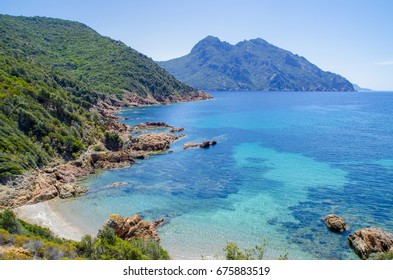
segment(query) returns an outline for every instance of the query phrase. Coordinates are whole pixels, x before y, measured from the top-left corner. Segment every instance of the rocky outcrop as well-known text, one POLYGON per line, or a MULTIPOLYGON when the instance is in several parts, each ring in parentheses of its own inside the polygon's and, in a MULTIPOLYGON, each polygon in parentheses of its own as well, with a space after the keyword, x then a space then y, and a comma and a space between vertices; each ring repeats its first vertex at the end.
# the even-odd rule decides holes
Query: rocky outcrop
POLYGON ((69 163, 34 171, 33 171, 15 179, 12 183, 16 187, 8 187, 8 195, 2 196, 0 194, 0 205, 3 207, 15 207, 27 204, 33 204, 52 199, 56 197, 65 198, 79 196, 87 191, 83 188, 76 184, 76 181, 91 174, 92 169, 81 166, 73 162, 69 163))
POLYGON ((88 191, 84 188, 76 184, 72 184, 71 183, 67 184, 62 184, 57 186, 58 194, 60 198, 64 199, 72 197, 76 197, 81 195, 87 192, 88 191))
POLYGON ((171 133, 156 133, 154 134, 145 134, 137 136, 132 139, 132 149, 136 151, 163 151, 169 149, 171 143, 172 143, 180 137, 175 135, 171 133))
POLYGON ((213 140, 214 141, 206 141, 199 143, 186 143, 183 145, 183 149, 193 148, 196 147, 203 148, 207 148, 211 146, 213 146, 217 144, 217 142, 213 140))
POLYGON ((342 233, 348 230, 348 228, 346 224, 343 219, 338 216, 334 214, 332 214, 325 216, 323 220, 324 220, 326 225, 331 231, 338 232, 342 233))
POLYGON ((206 141, 202 142, 199 146, 201 148, 209 148, 207 147, 213 146, 217 144, 217 142, 213 140, 214 141, 206 141))
POLYGON ((105 170, 129 166, 130 164, 134 163, 134 159, 132 154, 126 151, 118 151, 116 152, 107 151, 103 152, 95 152, 90 154, 91 163, 94 168, 97 169, 101 169, 105 170))
MULTIPOLYGON (((105 123, 106 129, 111 130, 119 136, 123 144, 119 150, 113 151, 107 149, 103 143, 99 142, 90 146, 87 151, 76 160, 65 163, 59 160, 44 168, 31 171, 20 176, 17 176, 4 185, 0 183, 0 208, 12 208, 27 204, 33 204, 59 197, 63 199, 78 196, 86 192, 86 190, 75 183, 80 179, 85 178, 99 170, 104 170, 127 167, 134 163, 136 159, 143 159, 147 158, 151 155, 167 150, 174 141, 185 135, 181 134, 176 134, 168 132, 143 134, 138 136, 132 136, 130 132, 132 128, 113 119, 107 119, 105 123)), ((147 122, 142 125, 146 128, 161 128, 170 129, 174 132, 182 131, 162 122, 147 122)), ((99 105, 109 112, 114 112, 111 103, 117 100, 107 100, 99 105)))
POLYGON ((184 128, 177 128, 169 125, 163 122, 152 122, 146 121, 146 123, 141 123, 132 127, 132 131, 137 132, 139 132, 147 130, 168 129, 170 133, 183 132, 184 130, 184 128))
POLYGON ((114 230, 115 234, 119 237, 125 240, 129 240, 135 238, 137 238, 145 240, 152 239, 158 242, 160 239, 157 233, 157 227, 165 221, 162 219, 154 222, 150 222, 143 220, 138 214, 128 217, 123 217, 117 214, 112 214, 109 219, 104 223, 114 230))
POLYGON ((155 127, 168 127, 166 128, 172 127, 167 124, 163 122, 152 122, 146 121, 146 126, 155 127))
POLYGON ((348 236, 349 243, 358 256, 363 259, 368 259, 372 253, 381 253, 393 251, 393 234, 385 231, 379 228, 365 228, 356 231, 348 236))
POLYGON ((183 132, 184 130, 184 128, 178 128, 172 127, 170 130, 171 133, 179 132, 183 132))

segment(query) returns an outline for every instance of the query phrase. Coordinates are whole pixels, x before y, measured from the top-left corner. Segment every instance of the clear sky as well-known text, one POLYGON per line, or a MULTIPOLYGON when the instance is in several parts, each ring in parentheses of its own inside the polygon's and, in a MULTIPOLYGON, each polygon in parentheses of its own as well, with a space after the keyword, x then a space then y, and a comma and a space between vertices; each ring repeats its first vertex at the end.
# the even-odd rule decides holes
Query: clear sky
POLYGON ((340 74, 359 85, 377 90, 393 90, 393 0, 192 0, 93 0, 0 0, 0 13, 14 15, 55 17, 83 22, 103 35, 122 41, 133 48, 157 60, 165 60, 186 55, 196 43, 208 35, 212 35, 233 44, 246 39, 261 38, 277 46, 303 56, 322 69, 340 74))

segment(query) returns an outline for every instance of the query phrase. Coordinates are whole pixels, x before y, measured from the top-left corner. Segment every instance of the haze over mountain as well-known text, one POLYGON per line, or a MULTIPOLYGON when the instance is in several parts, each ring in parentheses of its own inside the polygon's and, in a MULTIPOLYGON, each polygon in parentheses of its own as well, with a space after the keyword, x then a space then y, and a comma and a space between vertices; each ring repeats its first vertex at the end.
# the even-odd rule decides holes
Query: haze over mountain
POLYGON ((269 91, 354 91, 353 85, 348 80, 341 76, 330 72, 323 71, 303 57, 277 47, 261 39, 246 40, 233 45, 212 36, 208 36, 196 44, 188 55, 170 60, 157 63, 183 82, 199 89, 212 90, 231 90, 236 91, 243 90, 250 91, 254 90, 269 91))

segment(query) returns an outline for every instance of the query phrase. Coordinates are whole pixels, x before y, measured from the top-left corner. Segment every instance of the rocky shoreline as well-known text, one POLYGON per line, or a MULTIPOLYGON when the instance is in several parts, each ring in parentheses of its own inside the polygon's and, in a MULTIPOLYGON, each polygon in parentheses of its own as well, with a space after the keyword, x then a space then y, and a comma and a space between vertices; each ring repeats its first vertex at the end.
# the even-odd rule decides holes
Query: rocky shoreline
POLYGON ((117 214, 112 214, 105 223, 107 225, 114 230, 114 232, 116 235, 124 240, 131 240, 136 238, 146 240, 153 240, 159 243, 160 239, 157 233, 157 229, 164 221, 164 219, 157 220, 152 222, 142 220, 141 216, 136 214, 132 216, 128 217, 123 217, 117 214))
MULTIPOLYGON (((379 228, 370 227, 368 228, 359 229, 352 233, 347 236, 348 244, 358 256, 362 259, 364 259, 384 257, 384 254, 391 254, 393 257, 393 234, 385 231, 379 228)), ((349 228, 343 219, 335 214, 330 214, 323 218, 323 219, 327 228, 331 231, 337 233, 342 234, 347 231, 349 231, 349 228)))
POLYGON ((133 164, 136 159, 142 159, 169 149, 171 143, 184 136, 184 134, 178 134, 185 129, 173 127, 164 123, 148 123, 130 126, 118 122, 121 118, 115 114, 121 109, 127 107, 167 104, 177 102, 186 102, 212 99, 207 93, 197 91, 189 96, 182 98, 178 97, 166 100, 158 101, 152 98, 143 99, 135 94, 131 93, 125 94, 123 101, 116 98, 109 98, 103 101, 99 101, 97 105, 93 110, 97 111, 105 120, 105 128, 118 138, 121 143, 120 147, 112 147, 103 141, 92 144, 87 149, 78 159, 65 162, 64 160, 56 159, 50 164, 39 169, 27 172, 8 181, 4 184, 0 184, 0 208, 12 208, 46 201, 57 197, 64 199, 84 194, 87 190, 77 184, 78 180, 85 178, 99 171, 127 167, 133 164), (168 130, 162 132, 137 135, 136 131, 147 131, 158 128, 168 130))
MULTIPOLYGON (((86 190, 78 185, 77 181, 87 177, 101 170, 106 170, 125 167, 132 165, 136 159, 141 159, 146 158, 153 154, 159 153, 169 149, 171 143, 183 136, 168 132, 145 134, 136 137, 129 135, 127 140, 123 141, 123 147, 116 151, 112 151, 99 146, 102 151, 96 151, 94 150, 97 145, 90 147, 79 159, 70 161, 62 164, 54 164, 38 170, 35 170, 21 176, 10 182, 0 197, 0 207, 7 208, 13 208, 27 204, 33 204, 52 199, 58 197, 63 199, 78 196, 86 192, 86 190)), ((128 127, 125 134, 131 129, 128 127)))

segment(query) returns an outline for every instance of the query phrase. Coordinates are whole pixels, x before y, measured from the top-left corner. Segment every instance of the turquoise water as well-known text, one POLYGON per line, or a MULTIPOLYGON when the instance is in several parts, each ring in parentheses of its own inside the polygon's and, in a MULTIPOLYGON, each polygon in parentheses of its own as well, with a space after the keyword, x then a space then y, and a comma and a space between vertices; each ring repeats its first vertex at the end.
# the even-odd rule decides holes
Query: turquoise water
POLYGON ((175 259, 185 259, 214 258, 222 255, 226 243, 232 241, 244 248, 250 248, 257 244, 268 242, 266 258, 275 258, 286 252, 290 259, 352 259, 357 258, 347 246, 346 238, 348 233, 340 235, 329 232, 321 219, 326 215, 334 212, 343 217, 351 227, 350 232, 362 227, 375 226, 393 232, 393 93, 382 92, 362 93, 230 93, 214 92, 215 100, 208 101, 129 109, 122 112, 121 116, 130 118, 124 122, 131 125, 147 121, 163 121, 177 127, 184 127, 186 136, 172 145, 173 153, 154 156, 149 159, 139 161, 129 168, 103 172, 82 182, 89 188, 89 193, 77 199, 58 201, 56 206, 65 216, 87 231, 94 234, 111 213, 126 215, 137 213, 150 220, 164 217, 166 222, 159 230, 162 244, 175 259), (219 144, 208 149, 181 149, 184 143, 216 139, 219 144), (107 188, 113 182, 125 182, 117 188, 107 188))

